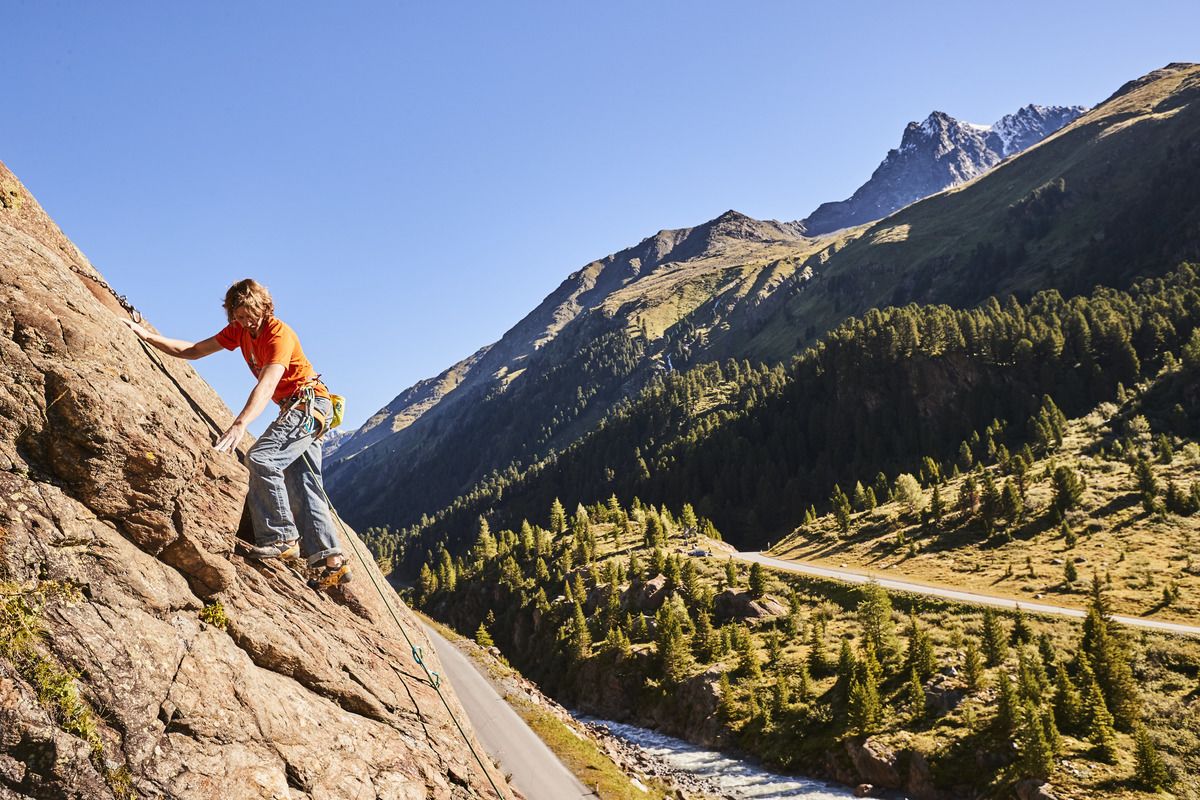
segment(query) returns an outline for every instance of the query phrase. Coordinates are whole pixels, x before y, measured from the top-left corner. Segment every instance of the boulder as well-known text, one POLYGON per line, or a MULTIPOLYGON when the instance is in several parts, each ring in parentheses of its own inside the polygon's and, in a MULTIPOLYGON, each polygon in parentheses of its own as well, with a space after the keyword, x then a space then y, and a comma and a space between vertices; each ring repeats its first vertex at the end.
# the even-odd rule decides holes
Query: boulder
POLYGON ((751 622, 763 621, 788 614, 787 606, 769 595, 756 599, 752 598, 750 592, 727 589, 717 594, 714 600, 714 616, 718 622, 723 623, 733 620, 741 620, 751 622))
POLYGON ((664 575, 660 574, 649 580, 642 582, 635 582, 626 589, 622 596, 622 608, 626 610, 652 614, 656 612, 661 607, 668 597, 667 580, 664 575))
POLYGON ((1048 784, 1040 780, 1036 779, 1030 778, 1018 782, 1014 787, 1014 791, 1018 800, 1057 800, 1057 796, 1051 790, 1048 784))
POLYGON ((845 748, 860 778, 864 782, 888 789, 900 789, 903 784, 899 769, 898 756, 895 750, 879 741, 868 738, 861 742, 851 739, 846 740, 845 748))

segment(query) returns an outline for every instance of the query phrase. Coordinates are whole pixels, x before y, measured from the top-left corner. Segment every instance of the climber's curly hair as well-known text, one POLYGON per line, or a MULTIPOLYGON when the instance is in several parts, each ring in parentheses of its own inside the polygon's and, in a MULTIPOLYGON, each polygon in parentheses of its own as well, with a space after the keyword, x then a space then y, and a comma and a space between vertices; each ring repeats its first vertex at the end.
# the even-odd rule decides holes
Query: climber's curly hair
POLYGON ((267 288, 253 279, 247 278, 233 284, 226 292, 223 306, 229 322, 233 322, 235 310, 243 306, 260 318, 268 318, 273 316, 274 312, 273 301, 267 288))

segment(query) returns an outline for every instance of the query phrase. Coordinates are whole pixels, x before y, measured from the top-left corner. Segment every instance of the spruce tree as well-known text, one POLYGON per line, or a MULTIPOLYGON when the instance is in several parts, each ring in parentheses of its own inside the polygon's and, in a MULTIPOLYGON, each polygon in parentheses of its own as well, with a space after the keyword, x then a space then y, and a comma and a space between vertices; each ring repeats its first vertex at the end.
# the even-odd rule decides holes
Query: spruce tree
POLYGON ((660 608, 656 616, 656 645, 663 677, 668 684, 675 685, 681 682, 686 676, 692 664, 691 643, 683 624, 687 617, 687 612, 679 596, 674 596, 660 608))
POLYGON ((767 586, 767 579, 765 571, 760 563, 754 562, 751 566, 749 576, 749 590, 752 597, 756 599, 763 597, 765 595, 767 586))
POLYGON ((1157 792, 1167 790, 1171 784, 1171 778, 1166 766, 1151 736, 1144 726, 1139 724, 1135 729, 1135 754, 1136 764, 1134 776, 1135 781, 1148 791, 1157 792))
POLYGON ((1069 466, 1063 465, 1056 468, 1053 473, 1052 480, 1053 497, 1052 508, 1058 511, 1060 515, 1068 510, 1077 506, 1081 501, 1085 487, 1083 481, 1075 470, 1069 466))
POLYGON ((1106 763, 1116 763, 1118 749, 1116 733, 1113 724, 1113 718, 1108 709, 1100 686, 1093 676, 1088 687, 1085 700, 1084 715, 1087 723, 1085 733, 1088 740, 1095 744, 1098 757, 1106 763))
POLYGON ((934 485, 930 503, 930 514, 933 520, 940 526, 942 522, 945 511, 945 505, 941 497, 939 485, 934 485))
POLYGON ((975 638, 969 638, 966 644, 964 672, 968 690, 973 693, 978 691, 983 687, 984 671, 984 665, 975 638))
POLYGON ((1082 702, 1079 692, 1068 676, 1064 663, 1060 660, 1056 668, 1055 685, 1056 690, 1053 707, 1056 721, 1059 729, 1072 734, 1078 734, 1081 730, 1082 714, 1082 702))
POLYGON ((1019 715, 1020 709, 1018 695, 1008 675, 1004 670, 1000 670, 997 679, 997 699, 995 725, 997 734, 1006 741, 1011 740, 1016 736, 1020 719, 1019 715))
POLYGON ((890 661, 898 650, 892 618, 892 605, 888 595, 877 582, 871 581, 864 585, 862 590, 863 598, 858 605, 857 612, 865 641, 870 643, 878 657, 884 661, 890 661))
POLYGON ((718 712, 722 718, 730 723, 738 717, 738 707, 731 684, 728 672, 722 671, 718 682, 719 699, 718 702, 718 712))
POLYGON ((572 663, 577 665, 583 662, 589 655, 592 641, 591 634, 581 606, 577 600, 573 605, 572 620, 568 637, 568 653, 572 663))
POLYGON ((1001 622, 993 609, 989 607, 983 610, 983 647, 987 665, 992 668, 999 665, 1007 658, 1008 646, 1008 640, 1001 622))
POLYGON ((905 665, 906 669, 915 671, 921 680, 926 680, 932 676, 936 669, 936 655, 932 640, 928 633, 920 627, 915 611, 910 613, 909 641, 905 665))
POLYGON ((807 664, 801 661, 797 669, 797 676, 796 695, 800 702, 807 702, 811 699, 812 693, 812 681, 807 664))
POLYGON ((1053 749, 1047 741, 1041 715, 1031 699, 1024 702, 1022 715, 1023 719, 1018 736, 1018 748, 1020 753, 1021 771, 1025 776, 1044 780, 1048 778, 1053 766, 1053 749))
POLYGON ((830 667, 820 626, 815 620, 810 626, 808 644, 807 665, 813 675, 824 676, 830 667))
POLYGON ((847 714, 850 729, 863 736, 869 735, 877 730, 882 720, 883 709, 876 680, 869 671, 864 671, 864 675, 855 677, 850 685, 847 714))
POLYGON ((551 505, 549 522, 550 530, 553 534, 558 535, 562 534, 566 530, 567 520, 565 510, 559 499, 556 497, 551 505))
POLYGON ((909 679, 906 685, 904 702, 908 718, 915 723, 924 719, 926 711, 926 695, 919 676, 916 670, 912 669, 909 673, 909 679))
POLYGON ((835 484, 833 492, 830 499, 832 509, 840 531, 844 534, 849 531, 852 511, 849 499, 838 485, 835 484))

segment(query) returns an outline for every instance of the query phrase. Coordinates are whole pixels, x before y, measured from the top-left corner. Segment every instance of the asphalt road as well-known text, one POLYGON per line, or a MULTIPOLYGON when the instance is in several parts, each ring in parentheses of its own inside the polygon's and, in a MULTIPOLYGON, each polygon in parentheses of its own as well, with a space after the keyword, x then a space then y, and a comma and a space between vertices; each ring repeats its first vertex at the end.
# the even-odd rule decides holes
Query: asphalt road
POLYGON ((425 630, 435 648, 448 680, 467 713, 478 739, 488 753, 500 763, 502 771, 511 775, 510 782, 529 800, 566 800, 596 797, 566 767, 493 688, 471 660, 428 625, 425 630))
MULTIPOLYGON (((812 563, 779 559, 764 555, 759 551, 732 553, 734 557, 749 562, 758 562, 764 565, 784 570, 860 584, 873 580, 883 588, 975 604, 1014 609, 1019 605, 1026 612, 1083 618, 1087 615, 1083 610, 1034 602, 1021 601, 1000 597, 937 587, 843 569, 820 566, 812 563)), ((1132 627, 1200 637, 1200 627, 1163 621, 1118 615, 1113 615, 1113 619, 1122 624, 1132 627)))

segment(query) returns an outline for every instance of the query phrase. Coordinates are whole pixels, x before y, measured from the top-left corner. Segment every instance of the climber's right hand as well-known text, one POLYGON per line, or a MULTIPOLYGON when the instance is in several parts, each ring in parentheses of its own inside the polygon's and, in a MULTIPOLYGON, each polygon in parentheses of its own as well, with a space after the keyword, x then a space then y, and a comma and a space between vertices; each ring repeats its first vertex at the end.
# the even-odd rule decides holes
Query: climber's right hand
POLYGON ((121 319, 121 322, 125 324, 131 331, 144 341, 150 336, 150 332, 141 325, 128 319, 121 319))

